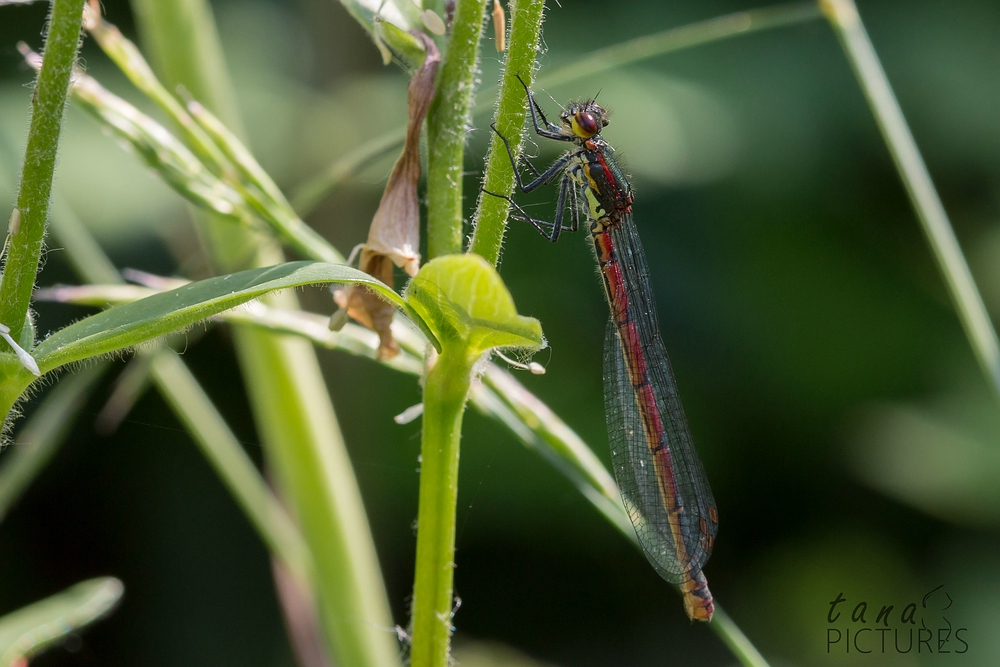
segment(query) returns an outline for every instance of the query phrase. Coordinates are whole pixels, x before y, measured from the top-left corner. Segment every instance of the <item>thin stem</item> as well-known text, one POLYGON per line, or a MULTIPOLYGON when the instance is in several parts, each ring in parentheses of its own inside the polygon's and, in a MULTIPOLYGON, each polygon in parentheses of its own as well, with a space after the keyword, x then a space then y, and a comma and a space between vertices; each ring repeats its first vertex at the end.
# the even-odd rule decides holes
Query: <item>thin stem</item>
MULTIPOLYGON (((520 155, 527 104, 523 87, 518 77, 531 84, 540 35, 545 0, 518 0, 511 8, 511 32, 495 119, 496 130, 502 135, 510 139, 515 158, 520 155)), ((498 262, 510 203, 504 199, 480 193, 470 251, 482 256, 495 266, 498 262)), ((505 147, 497 134, 493 133, 482 187, 492 192, 510 195, 514 187, 514 172, 505 147)))
POLYGON ((893 91, 858 13, 853 0, 820 0, 820 6, 837 34, 871 108, 946 283, 962 324, 982 371, 995 390, 1000 395, 1000 343, 947 215, 893 91))
MULTIPOLYGON (((32 101, 32 114, 17 200, 20 222, 18 230, 12 230, 2 283, 0 283, 0 322, 9 326, 13 339, 20 340, 31 298, 43 243, 59 139, 71 75, 76 58, 82 22, 83 0, 53 0, 42 67, 37 78, 32 101)), ((30 345, 33 341, 22 341, 30 345)))
POLYGON ((411 667, 444 667, 448 666, 450 639, 452 628, 454 552, 460 435, 464 409, 469 393, 473 360, 469 359, 465 349, 447 345, 428 374, 424 392, 423 436, 422 442, 415 581, 412 605, 412 634, 411 667))
POLYGON ((430 258, 462 251, 462 223, 464 148, 471 104, 480 37, 483 27, 485 0, 457 0, 448 49, 443 59, 436 84, 436 93, 427 116, 428 158, 427 188, 428 228, 428 253, 430 258))
POLYGON ((241 325, 233 330, 243 337, 238 348, 245 375, 258 380, 248 382, 255 420, 266 448, 267 462, 278 475, 280 491, 289 501, 312 551, 317 573, 317 600, 321 609, 321 627, 338 664, 377 667, 398 665, 398 648, 378 560, 356 478, 313 351, 307 341, 289 337, 279 338, 281 345, 271 344, 276 335, 241 325), (288 369, 284 374, 273 373, 275 367, 288 369))
POLYGON ((717 603, 710 626, 744 667, 768 667, 768 663, 731 618, 717 603))

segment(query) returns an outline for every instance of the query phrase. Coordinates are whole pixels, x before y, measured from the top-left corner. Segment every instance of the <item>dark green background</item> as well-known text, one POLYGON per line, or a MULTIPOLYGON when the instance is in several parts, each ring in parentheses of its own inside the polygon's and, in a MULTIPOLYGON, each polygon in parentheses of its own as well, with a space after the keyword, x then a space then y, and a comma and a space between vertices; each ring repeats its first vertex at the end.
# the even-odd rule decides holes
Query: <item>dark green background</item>
MULTIPOLYGON (((875 123, 830 28, 816 20, 673 54, 549 91, 558 101, 595 94, 616 113, 605 135, 635 167, 635 215, 652 269, 661 322, 691 426, 718 500, 721 530, 706 572, 714 595, 774 665, 995 665, 1000 658, 999 403, 980 373, 875 123), (954 603, 944 614, 970 646, 963 655, 826 653, 828 603, 843 591, 841 630, 853 604, 888 605, 901 608, 942 583, 954 603)), ((125 601, 109 619, 37 660, 38 665, 291 665, 262 544, 160 398, 150 391, 113 437, 95 436, 91 422, 109 394, 107 382, 95 392, 58 458, 0 527, 0 614, 95 575, 112 574, 126 582, 125 601)), ((483 641, 506 643, 536 660, 559 665, 727 665, 735 660, 707 626, 688 624, 675 593, 568 483, 498 426, 470 411, 463 436, 456 579, 458 644, 481 652, 483 641)), ((383 66, 365 33, 331 0, 215 4, 254 149, 289 192, 336 156, 405 120, 405 77, 383 66)), ((860 10, 990 308, 1000 305, 998 190, 1000 179, 1000 7, 991 2, 959 2, 861 1, 860 10)), ((505 243, 501 271, 522 313, 540 318, 550 347, 535 357, 549 368, 545 376, 518 376, 608 461, 600 376, 606 305, 583 234, 550 245, 527 226, 514 224, 505 243)), ((390 418, 420 400, 416 380, 342 354, 323 352, 321 357, 366 502, 397 623, 405 625, 412 578, 420 424, 395 425, 390 418)), ((182 204, 76 110, 70 110, 57 183, 120 265, 163 273, 204 271, 182 204), (150 199, 136 199, 126 179, 140 178, 150 199)), ((601 46, 752 6, 741 2, 568 2, 547 12, 542 70, 601 46)), ((16 40, 39 46, 45 6, 0 7, 0 124, 9 142, 24 141, 30 75, 19 63, 16 40)), ((217 330, 189 345, 185 357, 255 458, 261 456, 225 331, 217 330)), ((366 170, 308 218, 344 252, 363 240, 391 160, 366 170)), ((488 118, 479 118, 467 152, 469 217, 486 146, 488 118)), ((89 42, 83 52, 90 72, 132 100, 139 100, 89 42)), ((60 252, 52 250, 41 284, 75 281, 60 252)), ((42 333, 84 312, 40 306, 42 333)), ((135 36, 127 2, 107 1, 108 18, 135 36)), ((493 83, 498 68, 491 41, 484 41, 482 81, 493 83)), ((542 217, 552 210, 554 191, 521 198, 542 217)), ((329 310, 328 296, 307 294, 309 306, 329 310)), ((541 162, 557 154, 541 144, 541 162)))

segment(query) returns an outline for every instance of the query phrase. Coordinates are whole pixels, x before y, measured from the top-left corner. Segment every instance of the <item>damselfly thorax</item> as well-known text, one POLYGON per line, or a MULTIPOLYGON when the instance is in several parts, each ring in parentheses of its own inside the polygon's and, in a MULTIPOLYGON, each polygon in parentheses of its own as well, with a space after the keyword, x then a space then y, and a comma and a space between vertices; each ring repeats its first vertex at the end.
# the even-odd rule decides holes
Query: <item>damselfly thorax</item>
POLYGON ((596 234, 617 226, 631 211, 633 200, 631 188, 621 169, 611 154, 613 149, 602 138, 583 140, 581 148, 570 152, 571 160, 567 172, 582 198, 583 208, 590 225, 591 233, 596 234))

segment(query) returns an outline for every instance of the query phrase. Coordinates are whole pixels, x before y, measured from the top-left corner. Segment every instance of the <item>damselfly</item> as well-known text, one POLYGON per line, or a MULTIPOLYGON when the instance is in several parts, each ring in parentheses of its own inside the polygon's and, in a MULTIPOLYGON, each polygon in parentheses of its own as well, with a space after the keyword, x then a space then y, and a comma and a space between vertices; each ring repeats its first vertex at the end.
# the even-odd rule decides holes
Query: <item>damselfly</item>
POLYGON ((549 122, 523 79, 536 134, 575 145, 542 173, 525 160, 535 179, 524 184, 508 140, 493 127, 508 151, 520 190, 525 193, 560 179, 554 222, 532 218, 508 196, 486 192, 508 200, 516 212, 511 218, 530 223, 553 243, 563 230, 577 231, 582 215, 588 221, 611 312, 605 340, 604 379, 606 416, 614 470, 625 506, 647 559, 664 579, 680 586, 689 619, 710 620, 715 607, 702 570, 712 550, 718 526, 717 509, 707 478, 694 446, 665 347, 660 336, 648 265, 632 217, 633 194, 627 178, 613 157, 613 149, 600 135, 609 120, 606 111, 593 100, 569 104, 560 113, 561 126, 549 122), (569 225, 562 224, 568 207, 569 225))

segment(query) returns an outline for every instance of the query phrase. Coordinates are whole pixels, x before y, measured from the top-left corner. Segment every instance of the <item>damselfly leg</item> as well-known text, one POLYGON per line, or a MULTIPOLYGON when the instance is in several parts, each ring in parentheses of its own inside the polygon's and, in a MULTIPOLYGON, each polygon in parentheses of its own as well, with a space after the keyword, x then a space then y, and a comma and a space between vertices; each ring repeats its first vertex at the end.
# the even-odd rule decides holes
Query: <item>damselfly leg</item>
POLYGON ((507 139, 497 129, 495 123, 490 126, 503 143, 513 167, 518 187, 523 193, 528 193, 541 186, 549 184, 557 178, 578 155, 578 151, 573 151, 564 155, 543 172, 539 172, 537 168, 527 159, 522 157, 522 162, 535 174, 535 179, 526 184, 522 180, 513 151, 507 139))
POLYGON ((561 127, 548 121, 543 111, 536 101, 534 96, 529 87, 519 75, 517 75, 518 80, 525 89, 526 94, 530 104, 530 109, 534 128, 536 133, 541 136, 555 140, 573 142, 576 136, 567 133, 561 127), (540 127, 538 121, 538 117, 541 117, 544 128, 540 127))
POLYGON ((579 208, 576 184, 568 174, 561 179, 556 208, 554 222, 537 219, 531 216, 517 203, 511 197, 483 189, 483 193, 506 200, 517 213, 510 215, 511 219, 529 223, 550 242, 557 242, 562 231, 576 232, 579 228, 579 208), (567 200, 570 200, 570 223, 568 227, 563 225, 567 200))

